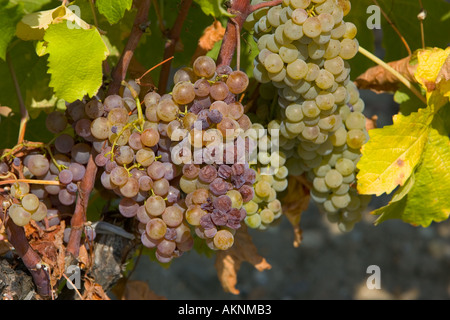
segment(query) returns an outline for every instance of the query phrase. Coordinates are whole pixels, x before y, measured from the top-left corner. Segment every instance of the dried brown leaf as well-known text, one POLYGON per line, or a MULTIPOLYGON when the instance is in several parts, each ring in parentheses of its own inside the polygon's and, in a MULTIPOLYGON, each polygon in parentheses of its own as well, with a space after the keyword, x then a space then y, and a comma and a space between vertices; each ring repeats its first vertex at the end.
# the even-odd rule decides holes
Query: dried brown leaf
POLYGON ((203 33, 198 42, 197 48, 192 59, 192 63, 197 57, 204 55, 211 50, 217 42, 223 39, 225 33, 225 29, 222 25, 220 21, 216 20, 213 24, 205 28, 203 33))
POLYGON ((82 297, 84 301, 85 300, 111 300, 108 296, 104 291, 101 285, 94 282, 93 280, 86 277, 84 283, 84 287, 85 289, 82 297))
POLYGON ((259 271, 271 269, 271 265, 266 260, 266 259, 259 255, 245 224, 242 224, 241 228, 237 230, 233 247, 225 251, 218 251, 216 257, 215 265, 219 279, 225 292, 229 292, 236 295, 241 292, 236 288, 237 280, 237 274, 243 261, 251 264, 259 271))
MULTIPOLYGON (((383 67, 381 66, 376 66, 371 68, 370 68, 356 79, 355 83, 359 89, 369 89, 373 91, 378 93, 387 92, 394 92, 398 90, 400 83, 397 77, 383 67)), ((390 66, 395 70, 404 76, 408 81, 412 82, 416 82, 414 74, 418 65, 411 65, 410 62, 411 57, 409 55, 408 57, 395 61, 387 63, 390 66)))
POLYGON ((39 253, 42 258, 42 262, 46 264, 50 269, 50 280, 52 286, 56 285, 57 281, 61 279, 65 271, 65 256, 66 250, 63 241, 65 225, 64 219, 60 224, 51 227, 45 230, 41 229, 33 220, 25 228, 26 234, 29 241, 30 245, 35 251, 39 253))
POLYGON ((282 199, 283 209, 283 213, 287 218, 291 224, 293 228, 294 234, 294 239, 293 246, 297 247, 301 244, 302 236, 302 232, 300 226, 301 216, 302 212, 307 209, 310 201, 310 195, 309 191, 312 185, 302 176, 290 176, 288 179, 288 186, 287 195, 282 199))

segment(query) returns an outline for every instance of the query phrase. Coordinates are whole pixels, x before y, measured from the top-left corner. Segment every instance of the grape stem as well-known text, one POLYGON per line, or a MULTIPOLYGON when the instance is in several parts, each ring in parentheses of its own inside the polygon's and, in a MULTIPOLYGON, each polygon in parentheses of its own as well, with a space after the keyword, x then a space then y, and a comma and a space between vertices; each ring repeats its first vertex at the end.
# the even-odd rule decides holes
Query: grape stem
MULTIPOLYGON (((191 5, 194 0, 182 0, 179 6, 178 14, 176 20, 174 24, 168 33, 163 58, 165 60, 174 55, 176 50, 176 46, 179 40, 182 29, 183 24, 188 14, 191 5)), ((167 62, 162 67, 158 83, 158 92, 162 95, 166 90, 171 68, 171 61, 167 62)))
POLYGON ((53 180, 44 180, 26 179, 15 179, 13 180, 8 180, 0 181, 0 185, 11 184, 13 184, 17 182, 22 182, 30 184, 49 185, 61 185, 59 181, 53 180))
POLYGON ((395 76, 411 91, 423 102, 427 105, 427 102, 425 98, 405 77, 386 63, 367 50, 360 46, 359 47, 359 52, 388 71, 392 73, 395 76))

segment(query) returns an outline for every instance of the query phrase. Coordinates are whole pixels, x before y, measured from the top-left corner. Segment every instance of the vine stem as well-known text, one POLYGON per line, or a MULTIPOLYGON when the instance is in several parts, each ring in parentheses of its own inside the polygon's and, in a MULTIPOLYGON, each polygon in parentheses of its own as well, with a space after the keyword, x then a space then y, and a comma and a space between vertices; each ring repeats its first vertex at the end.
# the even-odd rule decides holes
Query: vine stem
POLYGON ((410 81, 409 81, 402 75, 386 63, 367 50, 360 46, 358 50, 362 54, 368 58, 384 68, 395 76, 411 91, 423 102, 427 104, 426 98, 412 85, 410 81))
POLYGON ((128 68, 131 60, 137 47, 141 37, 145 31, 144 26, 148 22, 148 18, 150 6, 150 0, 142 0, 138 9, 131 32, 126 45, 123 51, 119 61, 117 65, 113 71, 112 77, 112 81, 108 89, 107 95, 118 94, 121 86, 122 81, 125 80, 128 68))
MULTIPOLYGON (((169 32, 165 46, 163 58, 164 61, 168 59, 174 55, 177 43, 179 39, 185 19, 186 19, 190 8, 192 4, 193 0, 183 0, 180 5, 179 14, 178 12, 177 18, 173 26, 169 32)), ((158 91, 160 95, 166 92, 170 72, 171 66, 171 62, 170 60, 162 66, 160 75, 158 83, 158 91)))
POLYGON ((25 104, 23 100, 20 88, 16 75, 15 71, 13 67, 9 53, 6 54, 6 59, 9 70, 12 78, 16 93, 19 103, 21 115, 21 119, 20 121, 18 141, 17 144, 21 144, 23 142, 25 134, 26 128, 27 123, 29 118, 28 112, 26 108, 25 104))
MULTIPOLYGON (((15 251, 21 259, 31 274, 37 289, 37 293, 43 297, 48 298, 52 296, 52 291, 50 283, 50 278, 48 272, 43 268, 36 267, 41 263, 41 257, 30 245, 25 234, 24 228, 16 225, 11 219, 7 219, 7 213, 3 211, 5 209, 0 206, 0 217, 5 223, 6 232, 10 243, 14 247, 15 251)), ((0 196, 0 202, 3 204, 4 198, 0 196)))
POLYGON ((225 33, 217 60, 217 66, 226 65, 230 65, 239 42, 240 30, 242 30, 243 25, 248 16, 253 12, 262 8, 274 6, 281 4, 284 1, 280 0, 268 1, 253 5, 250 5, 250 0, 235 0, 231 2, 231 6, 227 11, 235 16, 229 19, 232 23, 227 24, 225 33))
POLYGON ((79 254, 81 239, 82 234, 84 225, 86 221, 86 212, 89 200, 90 193, 93 189, 96 175, 97 171, 97 167, 95 163, 93 154, 91 152, 86 168, 86 172, 80 184, 78 196, 75 209, 71 221, 71 230, 68 243, 66 250, 67 253, 72 255, 72 257, 77 258, 79 254))

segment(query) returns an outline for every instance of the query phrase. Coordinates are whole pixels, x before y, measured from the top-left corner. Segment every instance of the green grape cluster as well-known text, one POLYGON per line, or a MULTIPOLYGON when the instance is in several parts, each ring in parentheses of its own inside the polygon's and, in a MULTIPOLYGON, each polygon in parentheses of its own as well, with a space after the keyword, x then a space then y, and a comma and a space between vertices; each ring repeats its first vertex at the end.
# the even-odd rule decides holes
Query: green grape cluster
POLYGON ((369 201, 356 193, 356 164, 360 156, 360 147, 369 139, 365 127, 364 104, 355 85, 350 79, 350 65, 348 61, 358 53, 359 44, 355 38, 357 30, 353 23, 344 21, 344 17, 349 13, 351 6, 349 0, 285 0, 279 5, 261 9, 253 13, 247 21, 246 28, 252 27, 259 51, 254 63, 254 76, 257 81, 265 85, 271 85, 277 89, 278 109, 276 118, 268 124, 269 128, 278 129, 280 133, 280 148, 289 160, 285 163, 291 175, 305 174, 313 184, 312 197, 322 210, 326 212, 332 221, 338 222, 342 231, 350 230, 354 223, 360 219, 360 212, 369 201))
POLYGON ((253 199, 243 205, 247 212, 247 217, 244 219, 248 227, 255 229, 264 230, 269 226, 277 222, 282 215, 282 204, 278 198, 279 194, 286 190, 288 185, 288 170, 286 166, 286 156, 279 148, 278 136, 271 136, 270 131, 264 128, 262 124, 258 123, 254 123, 250 129, 246 133, 249 138, 255 143, 254 157, 250 157, 256 171, 256 177, 254 185, 254 195, 253 199))

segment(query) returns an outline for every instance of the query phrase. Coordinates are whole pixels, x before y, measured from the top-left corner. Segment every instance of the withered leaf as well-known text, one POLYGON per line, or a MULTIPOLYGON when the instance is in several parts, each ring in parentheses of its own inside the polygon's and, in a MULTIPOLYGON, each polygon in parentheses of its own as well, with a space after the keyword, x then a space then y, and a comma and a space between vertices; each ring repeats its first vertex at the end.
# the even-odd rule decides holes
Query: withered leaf
POLYGON ((290 176, 288 179, 288 188, 287 195, 282 199, 283 209, 283 213, 291 224, 293 228, 294 234, 294 239, 293 246, 297 248, 300 244, 302 239, 302 232, 300 227, 301 213, 307 209, 310 201, 310 195, 309 191, 312 185, 302 176, 290 176))
POLYGON ((225 29, 222 25, 220 21, 216 20, 213 24, 205 28, 203 33, 198 42, 198 45, 192 59, 192 63, 198 57, 204 55, 211 50, 217 42, 223 39, 225 33, 225 29))
MULTIPOLYGON (((369 69, 355 80, 355 83, 359 89, 369 89, 377 93, 388 92, 396 92, 399 88, 400 82, 397 77, 383 67, 381 66, 376 66, 369 69)), ((388 65, 401 74, 410 82, 416 82, 414 75, 417 65, 410 65, 411 57, 409 56, 400 60, 389 62, 388 65)))
POLYGON ((215 265, 219 279, 225 292, 229 292, 236 295, 241 292, 236 288, 237 280, 237 273, 241 266, 242 262, 248 262, 254 266, 259 271, 271 269, 271 265, 266 260, 266 259, 259 255, 245 224, 242 224, 241 228, 236 232, 234 244, 231 248, 225 251, 218 251, 216 257, 215 265))

